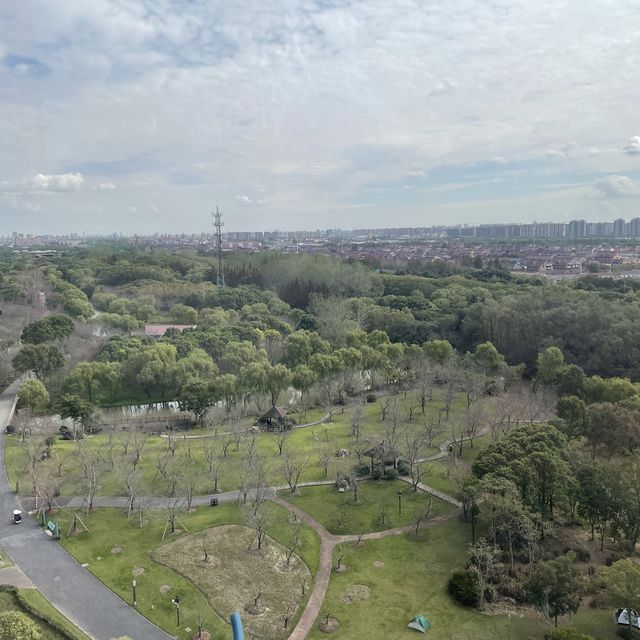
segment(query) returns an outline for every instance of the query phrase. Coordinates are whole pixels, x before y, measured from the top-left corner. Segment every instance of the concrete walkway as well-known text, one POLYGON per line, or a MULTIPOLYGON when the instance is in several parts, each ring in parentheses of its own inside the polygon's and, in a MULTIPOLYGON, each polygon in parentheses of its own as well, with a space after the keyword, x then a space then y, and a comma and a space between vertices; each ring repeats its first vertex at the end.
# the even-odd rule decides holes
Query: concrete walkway
POLYGON ((20 589, 25 588, 34 588, 34 584, 30 580, 16 565, 0 569, 0 585, 10 585, 20 589))
MULTIPOLYGON (((108 640, 115 637, 127 636, 133 640, 168 640, 172 637, 154 625, 128 605, 79 564, 58 544, 49 539, 30 517, 25 517, 21 525, 13 525, 11 517, 12 510, 22 506, 10 488, 5 472, 0 471, 0 546, 33 585, 67 618, 95 640, 108 640)), ((20 382, 17 381, 0 395, 0 459, 4 452, 4 431, 20 382)))

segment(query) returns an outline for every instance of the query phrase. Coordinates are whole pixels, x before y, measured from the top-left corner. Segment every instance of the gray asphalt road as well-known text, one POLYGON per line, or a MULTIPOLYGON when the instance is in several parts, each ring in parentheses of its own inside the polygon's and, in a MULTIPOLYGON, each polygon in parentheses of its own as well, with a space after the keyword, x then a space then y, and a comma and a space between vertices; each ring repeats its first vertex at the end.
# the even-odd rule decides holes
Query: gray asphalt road
MULTIPOLYGON (((2 463, 0 474, 0 545, 17 565, 54 606, 85 632, 97 640, 108 640, 115 637, 127 636, 134 640, 168 640, 172 637, 148 621, 119 598, 72 558, 59 544, 49 539, 30 517, 25 517, 21 525, 12 524, 11 514, 18 504, 18 500, 10 489, 2 463)), ((0 395, 0 459, 3 460, 4 442, 4 428, 19 384, 15 383, 0 395)))

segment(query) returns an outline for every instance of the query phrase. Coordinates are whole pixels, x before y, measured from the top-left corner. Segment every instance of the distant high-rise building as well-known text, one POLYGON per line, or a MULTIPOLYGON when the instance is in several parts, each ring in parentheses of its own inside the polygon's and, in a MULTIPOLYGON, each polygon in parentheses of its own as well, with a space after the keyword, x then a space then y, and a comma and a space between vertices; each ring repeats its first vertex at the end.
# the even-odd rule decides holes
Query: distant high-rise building
POLYGON ((586 237, 587 227, 586 221, 582 219, 583 220, 573 220, 569 222, 568 227, 568 234, 567 234, 569 238, 582 238, 586 237))
POLYGON ((617 238, 621 238, 626 236, 627 226, 624 219, 620 218, 613 221, 613 236, 617 238))

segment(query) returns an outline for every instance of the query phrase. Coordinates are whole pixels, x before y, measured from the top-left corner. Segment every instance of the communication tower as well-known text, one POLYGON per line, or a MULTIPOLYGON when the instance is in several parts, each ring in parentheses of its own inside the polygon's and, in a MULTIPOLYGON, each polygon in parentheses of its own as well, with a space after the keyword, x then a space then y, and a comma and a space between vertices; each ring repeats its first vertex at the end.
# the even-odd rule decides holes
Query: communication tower
POLYGON ((215 233, 215 241, 217 260, 217 274, 216 283, 218 287, 224 287, 225 285, 224 270, 222 244, 222 228, 223 224, 222 219, 222 213, 216 205, 216 211, 212 215, 214 221, 215 233))

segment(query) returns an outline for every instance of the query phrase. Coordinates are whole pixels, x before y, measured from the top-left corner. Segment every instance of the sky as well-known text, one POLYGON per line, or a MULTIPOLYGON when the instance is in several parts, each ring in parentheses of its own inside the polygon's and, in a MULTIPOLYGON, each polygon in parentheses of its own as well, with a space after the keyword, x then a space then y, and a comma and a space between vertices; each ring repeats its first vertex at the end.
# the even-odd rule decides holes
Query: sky
POLYGON ((635 0, 290 0, 24 0, 0 3, 0 233, 195 233, 211 231, 210 211, 220 205, 227 230, 359 228, 512 222, 628 219, 640 214, 640 4, 635 0))

